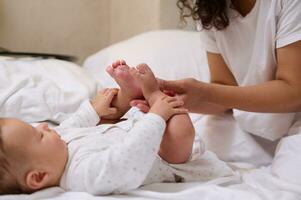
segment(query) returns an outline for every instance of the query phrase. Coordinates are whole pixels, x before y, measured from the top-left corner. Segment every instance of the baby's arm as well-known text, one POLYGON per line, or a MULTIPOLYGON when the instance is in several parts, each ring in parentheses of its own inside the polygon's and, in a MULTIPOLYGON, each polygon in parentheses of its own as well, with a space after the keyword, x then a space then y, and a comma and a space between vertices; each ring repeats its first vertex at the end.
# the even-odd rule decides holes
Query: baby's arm
POLYGON ((111 107, 110 103, 111 105, 112 100, 118 91, 119 90, 113 89, 105 89, 103 90, 98 92, 95 98, 91 101, 87 100, 82 103, 76 112, 71 115, 68 119, 62 122, 58 128, 73 128, 90 127, 95 126, 100 122, 100 118, 102 118, 113 113, 116 113, 116 108, 112 107, 111 107))
POLYGON ((95 126, 99 123, 100 119, 97 113, 91 104, 89 100, 85 100, 80 106, 77 111, 59 125, 56 129, 72 128, 76 128, 89 127, 95 126))

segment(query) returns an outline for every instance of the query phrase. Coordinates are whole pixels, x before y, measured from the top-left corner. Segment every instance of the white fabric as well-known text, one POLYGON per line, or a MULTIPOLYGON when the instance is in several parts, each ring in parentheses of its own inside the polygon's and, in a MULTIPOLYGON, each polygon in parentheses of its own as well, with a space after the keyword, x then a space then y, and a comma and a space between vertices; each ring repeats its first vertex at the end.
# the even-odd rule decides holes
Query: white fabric
POLYGON ((96 89, 96 82, 88 73, 78 66, 72 63, 53 59, 45 60, 39 60, 22 59, 18 60, 0 60, 0 117, 13 117, 21 119, 27 122, 34 122, 47 120, 51 120, 58 123, 62 121, 71 113, 75 111, 84 99, 94 96, 96 89))
POLYGON ((205 116, 194 122, 194 126, 197 133, 201 133, 201 137, 204 141, 206 145, 206 149, 210 150, 217 154, 220 159, 229 163, 234 167, 235 166, 241 168, 256 168, 260 166, 269 165, 272 161, 273 155, 264 148, 248 133, 244 131, 240 128, 238 124, 235 120, 232 115, 228 114, 221 114, 223 115, 211 116, 205 116))
MULTIPOLYGON (((237 12, 229 8, 230 16, 230 25, 225 30, 219 31, 214 29, 209 31, 201 31, 201 38, 204 47, 207 51, 221 54, 236 80, 240 86, 246 86, 258 84, 274 79, 277 64, 276 61, 275 48, 280 48, 296 41, 301 40, 301 1, 293 0, 257 0, 255 5, 251 12, 244 18, 240 16, 237 12)), ((253 113, 236 110, 234 110, 234 116, 237 121, 243 130, 270 140, 277 140, 287 133, 291 125, 294 118, 295 113, 285 114, 273 114, 253 113)))
POLYGON ((114 80, 105 72, 105 68, 118 59, 125 59, 130 66, 135 66, 140 63, 147 63, 153 70, 157 77, 168 79, 178 79, 182 78, 193 77, 201 80, 208 81, 208 66, 205 53, 200 44, 201 42, 197 32, 193 32, 174 30, 166 30, 164 31, 156 31, 144 33, 124 41, 120 42, 100 51, 89 57, 87 59, 84 63, 84 68, 86 68, 100 84, 100 87, 108 87, 117 86, 114 80))
POLYGON ((260 169, 240 174, 237 174, 231 177, 219 178, 206 183, 194 182, 196 183, 163 183, 153 184, 134 190, 122 195, 106 196, 94 196, 90 194, 82 192, 66 192, 58 187, 49 188, 29 195, 20 195, 0 196, 0 200, 73 200, 77 199, 94 200, 102 200, 123 199, 128 200, 132 199, 143 200, 155 199, 182 200, 200 200, 198 199, 211 200, 219 199, 228 200, 240 200, 244 199, 251 200, 297 200, 301 199, 301 190, 300 185, 293 184, 280 179, 271 175, 268 169, 260 169))
POLYGON ((282 139, 280 143, 278 145, 272 165, 272 173, 282 179, 293 183, 301 185, 301 149, 301 113, 298 113, 298 118, 290 129, 288 134, 291 135, 287 137, 282 139))
POLYGON ((205 153, 198 151, 198 153, 193 155, 194 159, 184 164, 170 164, 160 159, 157 154, 166 125, 164 120, 161 117, 151 113, 146 114, 139 118, 135 117, 131 120, 130 119, 116 124, 108 124, 96 126, 99 121, 99 117, 88 101, 85 101, 74 115, 61 124, 56 130, 68 144, 68 162, 61 180, 60 186, 66 190, 77 191, 84 191, 96 195, 104 195, 114 193, 122 193, 137 188, 141 185, 162 182, 189 181, 203 181, 222 176, 228 176, 232 175, 232 170, 223 162, 218 160, 214 154, 210 152, 205 153))
POLYGON ((282 139, 277 149, 274 160, 273 159, 272 171, 273 173, 282 179, 293 183, 301 185, 301 172, 300 174, 301 168, 301 147, 300 149, 301 143, 301 131, 299 135, 289 136, 285 138, 282 139))

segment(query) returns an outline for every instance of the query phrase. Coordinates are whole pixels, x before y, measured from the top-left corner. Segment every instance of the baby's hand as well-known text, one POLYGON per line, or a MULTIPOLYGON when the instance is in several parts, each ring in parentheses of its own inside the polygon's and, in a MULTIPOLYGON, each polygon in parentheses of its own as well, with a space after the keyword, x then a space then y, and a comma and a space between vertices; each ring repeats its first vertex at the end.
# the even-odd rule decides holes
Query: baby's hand
POLYGON ((92 105, 96 112, 98 113, 99 117, 103 117, 117 113, 117 108, 111 107, 111 103, 114 97, 118 92, 118 89, 108 88, 106 88, 98 92, 94 99, 91 102, 92 105))
POLYGON ((182 107, 184 104, 184 102, 180 100, 179 101, 176 97, 164 96, 159 98, 154 102, 154 103, 150 109, 149 112, 159 115, 167 121, 171 116, 178 114, 184 114, 188 112, 188 110, 182 107))

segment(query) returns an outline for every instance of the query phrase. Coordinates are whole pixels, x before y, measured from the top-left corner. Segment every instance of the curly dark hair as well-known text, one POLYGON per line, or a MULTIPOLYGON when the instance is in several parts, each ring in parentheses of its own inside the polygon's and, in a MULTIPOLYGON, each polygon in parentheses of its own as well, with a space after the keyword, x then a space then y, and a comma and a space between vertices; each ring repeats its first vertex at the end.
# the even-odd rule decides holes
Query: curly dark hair
POLYGON ((190 17, 191 17, 195 20, 200 20, 204 29, 208 30, 214 27, 218 30, 222 30, 226 28, 229 24, 229 19, 227 11, 227 0, 195 0, 194 4, 191 0, 178 0, 177 5, 180 10, 181 14, 181 21, 185 23, 187 23, 186 22, 185 18, 190 17))

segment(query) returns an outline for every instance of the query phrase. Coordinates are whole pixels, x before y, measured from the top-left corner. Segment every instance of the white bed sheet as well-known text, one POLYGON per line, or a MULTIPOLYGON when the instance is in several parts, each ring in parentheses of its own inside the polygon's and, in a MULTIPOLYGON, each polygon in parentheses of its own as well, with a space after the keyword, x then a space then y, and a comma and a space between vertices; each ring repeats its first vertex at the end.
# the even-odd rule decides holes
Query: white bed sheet
MULTIPOLYGON (((219 178, 206 183, 197 182, 193 183, 161 183, 149 185, 127 193, 122 195, 98 197, 82 192, 66 192, 57 187, 47 189, 28 195, 16 195, 0 196, 0 200, 75 200, 84 199, 88 200, 127 199, 187 199, 234 200, 238 199, 257 200, 261 199, 268 200, 296 200, 301 199, 301 187, 277 178, 270 173, 270 167, 250 170, 246 170, 246 168, 251 168, 257 165, 271 161, 271 157, 263 152, 256 144, 252 138, 243 134, 237 125, 233 126, 233 119, 226 116, 222 116, 222 121, 218 116, 208 124, 207 118, 200 115, 192 115, 193 122, 197 129, 198 133, 205 132, 204 139, 208 139, 206 142, 210 149, 214 149, 218 156, 224 160, 231 162, 231 166, 235 166, 238 171, 235 176, 223 178, 219 178), (232 140, 227 141, 221 138, 218 140, 223 142, 219 144, 210 143, 208 135, 218 134, 217 137, 221 137, 226 130, 230 133, 232 140), (246 147, 243 152, 237 149, 242 146, 246 147), (233 142, 238 145, 238 146, 229 145, 233 142), (234 162, 238 160, 242 161, 240 163, 234 162), (245 152, 253 152, 249 154, 245 154, 245 152)), ((68 109, 75 110, 77 102, 80 102, 82 98, 86 98, 92 94, 96 84, 87 79, 82 82, 81 91, 85 91, 80 96, 76 96, 76 101, 71 109, 70 105, 68 109)), ((41 73, 50 72, 54 73, 54 69, 61 70, 59 65, 64 64, 68 65, 70 64, 54 61, 55 63, 34 62, 34 67, 45 66, 41 73)), ((66 89, 70 86, 70 90, 60 90, 60 94, 64 97, 72 97, 75 92, 79 92, 78 87, 71 83, 74 78, 70 77, 65 83, 66 89)), ((63 74, 51 80, 58 85, 58 80, 64 78, 63 74)), ((74 72, 76 78, 82 72, 75 68, 70 66, 74 72)), ((27 81, 36 80, 27 74, 25 75, 27 81)), ((5 69, 21 69, 20 64, 15 67, 12 66, 5 69)), ((28 93, 23 93, 22 99, 28 97, 28 93)), ((26 66, 32 66, 32 62, 26 62, 26 66)), ((33 69, 27 68, 31 74, 33 69)), ((198 75, 202 76, 208 73, 201 73, 198 75)), ((6 102, 4 98, 2 97, 2 102, 6 102)), ((27 114, 26 108, 23 114, 27 114)), ((52 118, 54 113, 50 113, 52 118)))
POLYGON ((239 174, 238 172, 235 176, 216 179, 206 183, 161 183, 145 186, 122 195, 104 196, 93 196, 87 193, 79 192, 66 192, 57 187, 40 191, 30 195, 19 195, 1 196, 0 200, 79 200, 98 200, 121 199, 166 199, 170 200, 175 199, 192 200, 196 199, 209 200, 240 200, 244 199, 249 200, 297 200, 301 199, 301 188, 297 185, 291 184, 281 180, 271 175, 268 168, 264 168, 260 169, 257 169, 239 174))

